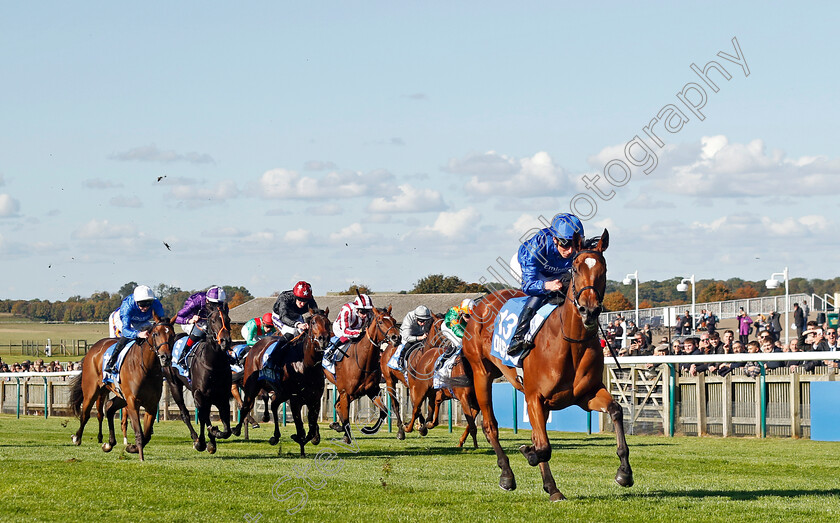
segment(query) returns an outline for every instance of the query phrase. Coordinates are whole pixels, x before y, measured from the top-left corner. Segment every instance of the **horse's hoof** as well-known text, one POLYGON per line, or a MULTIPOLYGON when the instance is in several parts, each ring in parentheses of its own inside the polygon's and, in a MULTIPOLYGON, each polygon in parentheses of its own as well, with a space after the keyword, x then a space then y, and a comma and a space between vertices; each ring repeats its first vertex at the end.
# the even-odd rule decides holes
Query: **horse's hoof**
POLYGON ((512 474, 509 476, 504 475, 500 476, 499 486, 504 490, 508 491, 512 491, 516 489, 516 482, 514 476, 512 474))
POLYGON ((239 435, 240 437, 241 430, 239 426, 235 427, 234 426, 231 430, 232 434, 238 437, 239 435))
POLYGON ((256 429, 260 428, 260 426, 258 422, 257 424, 256 422, 250 425, 252 429, 256 429))
POLYGON ((562 493, 558 491, 550 495, 549 501, 554 502, 562 501, 566 500, 566 498, 562 493))
POLYGON ((261 420, 263 423, 267 423, 270 421, 270 417, 268 413, 266 412, 263 416, 261 420))
POLYGON ((320 434, 316 434, 315 436, 311 438, 311 442, 312 444, 318 446, 321 440, 320 434))
POLYGON ((297 435, 299 434, 292 434, 290 437, 293 441, 299 444, 305 444, 305 439, 299 436, 297 435))
POLYGON ((334 422, 329 425, 330 426, 328 427, 337 432, 343 433, 344 429, 342 425, 341 426, 338 422, 334 422))
POLYGON ((195 450, 199 452, 203 452, 206 448, 206 444, 204 442, 196 441, 193 446, 195 450))
POLYGON ((344 444, 349 445, 352 443, 350 437, 345 434, 343 441, 344 444))
POLYGON ((81 438, 80 438, 75 434, 71 436, 72 442, 75 444, 73 445, 79 446, 81 443, 81 438))
POLYGON ((534 466, 539 465, 539 458, 537 454, 534 450, 533 446, 525 445, 521 445, 518 450, 525 456, 527 460, 529 465, 534 466))
POLYGON ((273 446, 274 445, 275 445, 279 442, 279 438, 274 436, 272 436, 269 440, 269 444, 273 446))
POLYGON ((136 444, 130 444, 125 447, 125 451, 128 453, 135 454, 139 453, 139 450, 136 444))
POLYGON ((405 433, 402 429, 398 431, 397 438, 399 440, 405 440, 405 433))
POLYGON ((107 453, 111 451, 113 447, 110 443, 104 443, 102 446, 102 450, 107 453))
POLYGON ((208 444, 206 449, 209 454, 215 454, 215 453, 217 449, 216 445, 212 444, 208 444))
POLYGON ((419 428, 419 434, 422 436, 426 436, 428 433, 428 429, 423 425, 422 424, 419 428))
POLYGON ((634 481, 632 473, 626 473, 620 470, 619 470, 615 476, 615 480, 617 484, 623 487, 633 487, 634 481))

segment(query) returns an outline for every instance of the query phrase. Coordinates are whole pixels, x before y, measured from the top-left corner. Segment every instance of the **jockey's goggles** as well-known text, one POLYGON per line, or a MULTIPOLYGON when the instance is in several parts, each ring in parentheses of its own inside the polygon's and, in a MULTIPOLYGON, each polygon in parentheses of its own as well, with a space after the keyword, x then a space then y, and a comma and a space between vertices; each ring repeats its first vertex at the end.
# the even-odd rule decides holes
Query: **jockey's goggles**
POLYGON ((152 300, 146 300, 138 302, 137 303, 138 307, 145 308, 151 307, 151 306, 153 302, 152 300))
POLYGON ((556 237, 555 236, 554 240, 558 245, 564 248, 567 248, 572 246, 572 239, 568 239, 556 237))

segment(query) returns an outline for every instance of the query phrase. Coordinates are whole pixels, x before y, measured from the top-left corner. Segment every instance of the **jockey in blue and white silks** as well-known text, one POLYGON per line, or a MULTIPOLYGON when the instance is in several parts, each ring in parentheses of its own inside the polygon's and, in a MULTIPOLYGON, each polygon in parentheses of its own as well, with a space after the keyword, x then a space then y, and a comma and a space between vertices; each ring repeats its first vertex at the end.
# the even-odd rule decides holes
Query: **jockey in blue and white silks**
POLYGON ((119 318, 121 325, 119 325, 120 338, 115 349, 112 354, 106 368, 107 372, 113 373, 119 354, 128 342, 140 338, 145 338, 148 334, 143 330, 153 324, 153 313, 162 318, 166 315, 160 301, 156 299, 151 289, 144 285, 139 285, 134 290, 132 294, 123 299, 119 311, 119 318))
POLYGON ((568 287, 571 267, 576 253, 572 241, 576 232, 579 236, 582 243, 584 239, 584 228, 578 217, 572 214, 562 213, 554 217, 550 227, 543 229, 521 245, 511 264, 512 269, 521 271, 522 289, 529 297, 520 315, 516 330, 511 340, 509 355, 514 355, 531 348, 533 344, 524 340, 530 321, 535 313, 553 292, 563 292, 564 287, 568 287))

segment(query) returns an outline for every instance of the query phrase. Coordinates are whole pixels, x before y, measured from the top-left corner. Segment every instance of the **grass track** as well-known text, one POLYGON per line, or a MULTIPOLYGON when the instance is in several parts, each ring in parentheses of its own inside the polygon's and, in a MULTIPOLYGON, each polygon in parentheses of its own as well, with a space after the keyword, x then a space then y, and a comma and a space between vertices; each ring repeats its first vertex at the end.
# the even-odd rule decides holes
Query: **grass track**
POLYGON ((541 521, 558 518, 577 521, 840 521, 840 444, 805 440, 629 437, 636 486, 624 490, 612 480, 618 464, 613 436, 553 433, 555 452, 551 463, 560 488, 570 500, 552 505, 542 491, 538 470, 530 467, 515 449, 530 438, 528 431, 502 431, 502 443, 509 453, 519 488, 516 492, 500 491, 494 456, 481 436, 478 450, 455 450, 456 435, 437 427, 425 439, 412 432, 403 443, 384 430, 375 436, 359 436, 357 454, 331 443, 335 433, 322 426, 323 441, 303 459, 297 458, 297 446, 288 439, 292 427, 283 428, 280 452, 267 444, 268 426, 252 431, 252 442, 235 439, 222 442, 215 457, 192 450, 182 422, 161 422, 148 448, 145 463, 121 452, 122 445, 105 455, 96 442, 96 421, 89 424, 81 447, 72 446, 69 435, 78 428, 78 420, 65 418, 21 418, 0 415, 0 521, 128 520, 183 521, 243 521, 244 514, 262 514, 261 522, 287 520, 400 521, 541 521), (315 449, 336 449, 336 473, 327 476, 314 466, 315 449), (298 493, 281 502, 271 496, 272 485, 285 475, 292 476, 275 491, 279 498, 296 487, 309 496, 304 508, 292 516, 286 513, 302 500, 298 493), (307 470, 311 471, 296 479, 294 469, 307 470))

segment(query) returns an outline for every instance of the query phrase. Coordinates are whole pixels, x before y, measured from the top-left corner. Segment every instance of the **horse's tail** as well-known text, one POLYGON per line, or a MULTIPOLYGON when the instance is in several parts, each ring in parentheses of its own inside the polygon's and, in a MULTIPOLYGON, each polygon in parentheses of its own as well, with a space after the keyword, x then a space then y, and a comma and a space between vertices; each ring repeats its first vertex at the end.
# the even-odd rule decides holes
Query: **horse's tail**
MULTIPOLYGON (((451 376, 442 379, 442 383, 449 388, 468 388, 473 386, 472 374, 472 370, 466 358, 462 356, 458 356, 460 363, 463 368, 463 374, 458 376, 451 376)), ((453 366, 453 367, 453 371, 457 364, 453 366)))
POLYGON ((70 404, 73 415, 81 418, 81 409, 84 398, 84 394, 82 386, 83 373, 80 373, 71 380, 70 385, 70 404))

